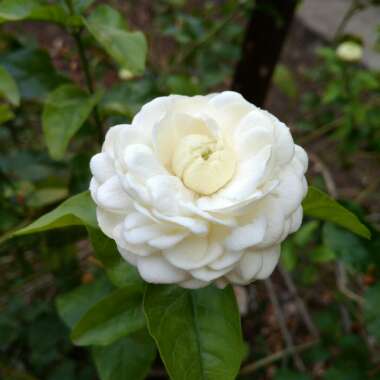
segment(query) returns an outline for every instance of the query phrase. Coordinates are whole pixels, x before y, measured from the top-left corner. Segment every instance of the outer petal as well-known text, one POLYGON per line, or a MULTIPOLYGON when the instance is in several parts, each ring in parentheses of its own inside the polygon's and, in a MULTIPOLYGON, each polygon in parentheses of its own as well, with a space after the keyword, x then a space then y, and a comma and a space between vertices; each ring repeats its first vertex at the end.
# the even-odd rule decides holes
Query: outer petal
POLYGON ((103 183, 113 176, 115 172, 112 160, 107 153, 97 153, 90 161, 90 168, 92 173, 95 178, 99 183, 103 183))
POLYGON ((155 255, 153 256, 139 257, 137 265, 139 272, 142 278, 146 281, 152 283, 168 284, 172 283, 176 283, 184 281, 189 277, 186 272, 176 268, 167 262, 165 258, 160 255, 155 255))
POLYGON ((265 234, 266 222, 264 218, 259 218, 252 221, 252 223, 239 227, 233 230, 230 235, 226 238, 225 242, 225 246, 227 250, 238 251, 245 249, 261 242, 265 234))
POLYGON ((206 265, 216 259, 222 252, 222 247, 218 244, 213 244, 209 245, 207 237, 203 237, 191 236, 174 246, 162 252, 169 262, 176 267, 186 270, 192 270, 206 265))
POLYGON ((260 251, 256 252, 262 256, 263 262, 261 269, 259 271, 255 276, 256 279, 264 279, 270 276, 278 262, 280 256, 280 252, 281 250, 280 245, 276 246, 265 250, 260 251))

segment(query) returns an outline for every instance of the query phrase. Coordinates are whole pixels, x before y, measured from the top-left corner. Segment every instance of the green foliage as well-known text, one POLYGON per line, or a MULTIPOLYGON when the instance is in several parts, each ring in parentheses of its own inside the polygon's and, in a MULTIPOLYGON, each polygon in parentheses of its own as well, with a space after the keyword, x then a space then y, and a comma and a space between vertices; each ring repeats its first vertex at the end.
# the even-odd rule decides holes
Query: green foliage
POLYGON ((332 224, 326 223, 323 229, 323 240, 325 247, 333 251, 337 257, 348 265, 360 270, 364 270, 367 266, 369 262, 368 252, 361 241, 358 237, 332 224))
POLYGON ((57 228, 59 228, 76 225, 84 225, 96 228, 97 227, 97 223, 94 204, 88 191, 69 198, 54 210, 44 215, 28 226, 20 230, 15 233, 16 236, 35 233, 57 228))
POLYGON ((56 89, 48 95, 45 101, 42 117, 42 123, 45 140, 50 154, 54 159, 62 159, 64 155, 67 146, 70 140, 84 123, 89 116, 93 108, 99 101, 102 95, 100 92, 93 95, 89 95, 79 87, 71 84, 64 84, 56 89))
POLYGON ((81 24, 81 21, 79 17, 72 16, 67 13, 63 7, 58 4, 47 4, 37 0, 2 0, 0 3, 0 23, 5 22, 28 20, 48 21, 69 26, 77 26, 81 24))
MULTIPOLYGON (((157 347, 171 379, 236 379, 243 356, 250 361, 279 347, 279 334, 273 323, 272 310, 264 300, 260 283, 253 287, 258 302, 242 321, 249 343, 243 344, 238 312, 231 287, 222 290, 211 287, 194 291, 171 286, 146 285, 132 266, 121 257, 114 242, 98 230, 95 207, 87 190, 90 177, 89 158, 101 148, 94 135, 96 118, 97 133, 106 126, 129 122, 145 102, 170 92, 188 95, 204 94, 229 88, 235 65, 239 58, 245 23, 254 2, 237 0, 209 1, 202 3, 171 0, 144 3, 143 12, 138 2, 127 1, 117 10, 108 5, 90 0, 67 1, 31 0, 0 0, 0 24, 14 23, 0 30, 0 242, 0 273, 4 281, 0 283, 0 379, 94 380, 96 369, 101 380, 145 379, 153 366, 161 372, 161 361, 154 362, 157 347), (13 24, 20 21, 45 21, 59 25, 47 30, 42 23, 13 24), (147 39, 152 48, 147 66, 147 39), (144 34, 130 26, 142 24, 144 34), (92 363, 86 350, 73 344, 85 347, 92 355, 92 363), (43 130, 45 142, 41 138, 41 113, 43 130), (67 198, 62 204, 54 209, 57 203, 67 198), (19 229, 39 217, 34 223, 19 229)), ((321 369, 320 379, 365 379, 376 371, 364 342, 357 329, 379 340, 379 257, 380 241, 375 227, 371 226, 372 240, 368 242, 370 232, 353 213, 312 186, 304 202, 305 224, 282 244, 282 266, 289 270, 321 334, 320 342, 301 356, 308 368, 321 369), (357 294, 354 302, 336 287, 335 266, 338 260, 347 272, 348 289, 357 294), (346 309, 353 325, 349 334, 341 323, 341 309, 346 309)), ((340 61, 332 47, 319 50, 320 66, 307 72, 314 91, 301 94, 293 66, 277 65, 273 81, 297 108, 289 120, 296 118, 304 136, 320 127, 339 141, 339 154, 360 149, 379 150, 378 73, 356 64, 340 61)), ((311 376, 296 372, 290 359, 289 367, 274 371, 276 364, 247 378, 268 376, 277 380, 308 380, 311 376)), ((292 313, 294 300, 279 276, 274 276, 281 303, 292 305, 286 312, 292 313)), ((376 215, 376 197, 371 195, 369 211, 350 204, 362 221, 367 212, 376 215)), ((302 323, 292 316, 289 326, 300 341, 304 339, 302 323)), ((299 129, 294 129, 296 142, 299 129)))
POLYGON ((376 337, 377 340, 380 341, 380 306, 379 302, 380 292, 380 284, 377 284, 369 288, 368 288, 365 294, 365 309, 364 307, 366 325, 369 332, 372 336, 376 337))
POLYGON ((244 353, 244 347, 241 334, 240 320, 233 291, 230 287, 223 290, 217 289, 211 286, 206 288, 192 291, 172 286, 162 286, 147 285, 144 300, 144 309, 149 331, 155 340, 170 377, 173 380, 186 378, 190 380, 207 379, 224 380, 235 379, 244 353))
POLYGON ((114 9, 106 5, 99 5, 84 22, 87 28, 94 37, 113 59, 123 68, 135 74, 140 74, 144 71, 147 49, 147 44, 143 33, 137 31, 133 32, 129 32, 123 16, 114 9))
POLYGON ((59 296, 56 301, 58 313, 66 325, 71 328, 87 313, 89 309, 111 292, 112 286, 103 276, 92 283, 80 286, 69 292, 59 296))
POLYGON ((298 89, 296 83, 290 70, 282 64, 278 64, 275 69, 273 76, 273 81, 276 86, 285 94, 289 97, 294 99, 298 97, 298 89))
POLYGON ((145 322, 141 306, 142 293, 140 287, 129 287, 116 290, 91 307, 74 326, 71 335, 72 340, 75 344, 83 346, 92 345, 98 345, 105 346, 110 344, 122 337, 138 330, 145 326, 145 322))
POLYGON ((14 78, 20 90, 21 97, 26 100, 40 100, 46 96, 49 92, 61 84, 67 81, 67 79, 58 73, 54 67, 49 56, 46 51, 28 47, 26 48, 19 48, 12 52, 0 56, 0 62, 14 78))
POLYGON ((100 230, 88 227, 89 236, 97 259, 104 265, 107 275, 113 284, 118 287, 126 287, 131 285, 143 287, 143 282, 138 274, 137 269, 133 267, 123 259, 117 249, 115 241, 105 236, 100 230))
POLYGON ((20 100, 20 96, 19 91, 17 85, 12 77, 7 71, 6 69, 0 66, 0 96, 1 96, 7 99, 12 105, 17 106, 19 105, 20 100))
POLYGON ((313 187, 309 187, 307 195, 302 204, 305 215, 332 222, 345 228, 365 238, 370 238, 370 232, 366 226, 364 226, 354 214, 342 206, 326 194, 313 187))
POLYGON ((156 354, 156 350, 154 342, 146 330, 141 331, 123 338, 108 346, 104 347, 94 347, 92 350, 93 357, 101 380, 123 380, 127 379, 144 380, 149 371, 156 354))

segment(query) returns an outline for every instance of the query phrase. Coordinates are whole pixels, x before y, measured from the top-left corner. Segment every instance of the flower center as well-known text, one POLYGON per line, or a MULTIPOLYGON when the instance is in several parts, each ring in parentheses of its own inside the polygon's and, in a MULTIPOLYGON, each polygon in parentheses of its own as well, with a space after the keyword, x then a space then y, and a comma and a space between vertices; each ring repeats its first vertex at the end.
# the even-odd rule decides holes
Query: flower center
POLYGON ((225 185, 232 177, 235 171, 236 161, 234 153, 222 140, 217 140, 205 135, 194 134, 186 136, 181 140, 176 149, 172 159, 172 170, 183 182, 188 188, 202 195, 209 195, 217 191, 225 185))

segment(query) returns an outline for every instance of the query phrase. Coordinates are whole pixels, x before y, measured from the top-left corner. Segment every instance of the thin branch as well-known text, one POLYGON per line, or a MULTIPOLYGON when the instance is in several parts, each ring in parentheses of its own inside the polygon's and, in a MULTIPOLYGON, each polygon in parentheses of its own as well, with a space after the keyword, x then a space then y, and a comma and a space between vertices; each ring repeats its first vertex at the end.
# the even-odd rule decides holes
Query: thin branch
POLYGON ((337 284, 339 291, 345 295, 348 298, 354 301, 360 305, 363 306, 364 303, 364 299, 349 289, 347 283, 348 282, 347 278, 347 274, 343 264, 339 263, 338 262, 337 273, 337 284))
POLYGON ((279 301, 275 292, 274 287, 272 282, 268 277, 264 282, 271 302, 274 308, 275 313, 284 339, 287 347, 294 360, 295 365, 299 371, 305 371, 305 366, 303 362, 298 354, 295 349, 292 336, 289 331, 287 327, 285 317, 283 314, 279 301))
POLYGON ((243 367, 240 372, 241 375, 247 375, 252 373, 256 371, 261 368, 265 367, 294 353, 294 352, 298 354, 309 349, 315 345, 320 341, 318 340, 312 340, 314 341, 307 342, 293 347, 293 351, 288 348, 275 353, 256 361, 248 364, 243 367))
POLYGON ((313 321, 305 303, 299 295, 298 291, 290 274, 280 265, 279 270, 291 294, 295 299, 300 313, 303 319, 306 326, 310 332, 315 338, 319 339, 320 334, 313 321))
POLYGON ((338 194, 336 185, 332 175, 330 171, 326 165, 324 163, 316 154, 312 153, 309 154, 310 159, 315 165, 315 167, 316 171, 321 173, 329 193, 333 198, 337 198, 338 194))
MULTIPOLYGON (((83 71, 87 88, 90 94, 95 94, 95 88, 94 81, 91 74, 89 62, 87 57, 81 35, 81 30, 75 29, 71 29, 70 32, 75 42, 78 51, 82 69, 83 71)), ((98 108, 95 104, 93 110, 93 114, 98 133, 98 139, 100 144, 102 144, 104 139, 104 135, 101 121, 98 108)), ((71 14, 74 16, 75 12, 72 0, 65 0, 71 14)))
POLYGON ((353 0, 350 6, 344 15, 341 21, 336 30, 333 40, 337 41, 339 37, 340 37, 346 26, 353 16, 358 12, 364 9, 365 7, 361 2, 360 0, 353 0))
POLYGON ((204 35, 204 37, 193 43, 189 50, 183 54, 178 56, 179 57, 175 60, 174 67, 178 66, 182 64, 187 60, 200 48, 205 45, 225 27, 240 11, 242 7, 240 4, 234 8, 232 12, 228 14, 225 18, 215 25, 215 26, 209 33, 204 35))

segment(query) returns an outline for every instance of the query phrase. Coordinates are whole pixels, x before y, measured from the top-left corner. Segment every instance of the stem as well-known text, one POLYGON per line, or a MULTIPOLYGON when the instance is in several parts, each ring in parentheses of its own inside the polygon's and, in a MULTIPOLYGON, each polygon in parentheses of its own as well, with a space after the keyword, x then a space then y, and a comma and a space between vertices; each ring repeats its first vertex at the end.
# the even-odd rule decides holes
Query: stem
POLYGON ((295 348, 292 336, 287 327, 284 314, 283 313, 272 282, 270 279, 266 279, 264 282, 266 288, 271 302, 273 306, 281 332, 285 341, 287 349, 292 356, 294 360, 295 365, 299 371, 304 372, 305 370, 305 366, 303 362, 295 348))
MULTIPOLYGON (((75 30, 71 30, 72 38, 73 36, 78 51, 82 69, 84 73, 85 80, 87 88, 90 94, 95 94, 95 87, 93 79, 91 74, 89 62, 87 58, 84 46, 81 35, 81 30, 75 30)), ((98 107, 95 105, 93 109, 93 115, 95 123, 98 133, 98 140, 101 145, 103 143, 104 137, 102 125, 99 113, 98 107)), ((75 12, 72 0, 65 0, 67 6, 71 14, 74 16, 75 12)))
POLYGON ((361 0, 352 0, 351 5, 343 17, 342 20, 338 26, 334 36, 334 41, 336 42, 344 30, 347 24, 350 20, 356 13, 364 8, 364 5, 359 1, 361 0))
POLYGON ((320 341, 314 340, 309 342, 294 346, 293 351, 288 348, 275 353, 254 362, 248 364, 241 369, 240 374, 247 375, 254 372, 259 369, 267 366, 283 358, 293 354, 295 352, 300 353, 316 345, 320 341))
POLYGON ((222 20, 218 23, 215 26, 211 31, 202 38, 197 41, 192 45, 188 51, 183 54, 179 56, 174 65, 176 67, 182 64, 186 61, 201 47, 206 44, 226 26, 241 10, 241 6, 237 6, 233 11, 222 20))

